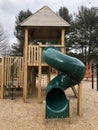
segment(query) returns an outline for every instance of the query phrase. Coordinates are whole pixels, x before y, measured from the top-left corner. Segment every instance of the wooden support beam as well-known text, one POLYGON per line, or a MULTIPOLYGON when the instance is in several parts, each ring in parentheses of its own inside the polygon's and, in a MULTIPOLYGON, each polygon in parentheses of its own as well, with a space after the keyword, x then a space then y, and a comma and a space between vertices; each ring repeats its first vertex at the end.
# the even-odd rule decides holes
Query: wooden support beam
POLYGON ((78 98, 78 93, 74 85, 73 87, 71 87, 72 90, 76 98, 78 98))
POLYGON ((73 123, 72 122, 72 112, 71 103, 69 99, 69 124, 73 123))
POLYGON ((82 84, 81 82, 78 86, 78 92, 77 105, 77 115, 82 116, 83 112, 82 114, 82 84))
POLYGON ((65 48, 62 48, 62 52, 65 53, 66 53, 66 48, 65 43, 65 29, 62 29, 61 32, 61 45, 64 46, 65 46, 65 48))
POLYGON ((42 95, 41 90, 41 86, 42 72, 42 49, 39 44, 39 63, 38 76, 39 77, 38 80, 38 103, 42 103, 42 96, 41 93, 42 95))
POLYGON ((27 76, 28 72, 27 59, 27 51, 28 47, 27 49, 28 45, 28 29, 25 29, 25 47, 24 52, 25 50, 24 55, 24 81, 23 92, 23 96, 24 102, 28 102, 26 101, 27 99, 27 76))
POLYGON ((4 97, 4 57, 2 57, 2 71, 1 76, 2 74, 1 78, 2 76, 1 85, 1 99, 5 98, 4 97))

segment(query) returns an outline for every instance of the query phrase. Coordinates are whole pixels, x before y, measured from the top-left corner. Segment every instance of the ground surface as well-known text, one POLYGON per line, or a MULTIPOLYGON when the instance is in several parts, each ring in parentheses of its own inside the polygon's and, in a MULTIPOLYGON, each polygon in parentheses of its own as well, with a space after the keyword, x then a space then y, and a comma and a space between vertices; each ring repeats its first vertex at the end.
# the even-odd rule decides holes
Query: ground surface
POLYGON ((17 99, 13 100, 8 99, 0 100, 0 130, 98 130, 98 91, 96 91, 96 87, 93 91, 91 88, 91 82, 87 81, 83 81, 83 116, 81 117, 77 116, 77 109, 76 111, 77 105, 77 101, 71 89, 67 89, 66 93, 70 99, 72 107, 72 123, 70 124, 69 125, 68 120, 64 119, 54 120, 50 120, 46 121, 45 118, 45 103, 41 104, 38 104, 37 101, 37 97, 35 96, 31 98, 29 98, 28 103, 23 103, 23 101, 22 97, 17 97, 15 98, 17 99))

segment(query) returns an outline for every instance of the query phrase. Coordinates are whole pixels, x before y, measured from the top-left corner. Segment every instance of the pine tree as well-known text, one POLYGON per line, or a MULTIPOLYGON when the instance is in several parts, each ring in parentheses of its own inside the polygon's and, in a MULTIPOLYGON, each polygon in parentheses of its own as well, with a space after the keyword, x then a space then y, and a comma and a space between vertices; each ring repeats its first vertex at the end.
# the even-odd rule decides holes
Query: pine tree
POLYGON ((16 15, 15 28, 14 35, 15 35, 18 41, 18 43, 14 43, 12 46, 12 51, 14 55, 23 55, 24 40, 24 32, 20 26, 19 25, 20 23, 31 15, 32 15, 32 13, 29 9, 26 11, 21 10, 18 15, 17 17, 16 15))

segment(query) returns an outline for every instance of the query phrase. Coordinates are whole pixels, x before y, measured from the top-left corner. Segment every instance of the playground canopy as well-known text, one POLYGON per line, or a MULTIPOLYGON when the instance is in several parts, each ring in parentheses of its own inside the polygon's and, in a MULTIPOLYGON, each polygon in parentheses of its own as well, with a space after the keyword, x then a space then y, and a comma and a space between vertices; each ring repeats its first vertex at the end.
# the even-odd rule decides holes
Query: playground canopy
POLYGON ((32 38, 33 36, 33 40, 36 39, 50 39, 54 40, 53 39, 57 40, 61 38, 61 32, 62 28, 66 30, 67 33, 67 31, 70 26, 70 24, 66 22, 66 21, 51 10, 48 6, 45 6, 43 7, 32 15, 26 19, 22 22, 21 21, 20 26, 25 27, 23 28, 27 28, 31 31, 30 33, 32 38))
POLYGON ((68 23, 63 19, 59 16, 54 13, 48 6, 45 6, 43 7, 35 13, 28 18, 26 19, 21 23, 19 24, 22 26, 26 26, 37 27, 35 26, 43 27, 41 26, 46 27, 46 26, 49 27, 47 26, 51 27, 49 26, 54 27, 68 27, 71 25, 68 23))

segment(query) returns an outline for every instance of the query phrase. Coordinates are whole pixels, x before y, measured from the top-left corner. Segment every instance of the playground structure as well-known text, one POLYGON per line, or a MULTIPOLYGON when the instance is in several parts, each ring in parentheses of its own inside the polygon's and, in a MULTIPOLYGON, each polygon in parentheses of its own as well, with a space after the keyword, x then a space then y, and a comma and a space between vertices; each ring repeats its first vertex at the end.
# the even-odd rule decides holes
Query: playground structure
MULTIPOLYGON (((51 66, 58 70, 60 69, 58 68, 53 65, 53 66, 45 60, 43 56, 44 50, 45 48, 50 46, 55 48, 59 50, 56 54, 60 51, 63 53, 66 53, 65 38, 65 36, 70 26, 67 22, 55 14, 49 7, 45 6, 28 18, 21 23, 20 22, 20 26, 24 29, 25 34, 24 55, 23 57, 3 57, 2 60, 2 73, 1 92, 1 96, 2 100, 4 97, 5 89, 5 85, 6 87, 11 85, 12 87, 14 86, 18 87, 18 86, 23 88, 23 98, 24 102, 27 102, 29 92, 32 95, 34 93, 34 89, 36 86, 36 76, 38 79, 38 90, 37 88, 38 94, 38 103, 42 103, 42 87, 41 85, 42 75, 45 74, 47 75, 47 83, 51 84, 50 80, 51 74, 51 66), (53 44, 53 45, 48 42, 47 44, 43 44, 38 42, 38 44, 35 44, 35 40, 36 41, 44 40, 43 39, 48 41, 49 40, 55 40, 55 44, 53 44), (13 67, 14 65, 14 69, 13 71, 13 67)), ((68 87, 71 87, 78 83, 77 109, 77 112, 81 117, 82 113, 82 86, 81 81, 83 77, 81 77, 78 81, 78 73, 76 70, 75 74, 74 72, 72 78, 73 80, 76 75, 75 81, 76 82, 72 83, 72 80, 68 80, 68 87)), ((63 111, 62 114, 58 116, 61 118, 69 117, 70 115, 70 104, 65 95, 63 91, 65 88, 61 89, 60 87, 59 89, 55 89, 57 92, 57 94, 61 94, 64 102, 65 103, 61 102, 62 105, 66 105, 67 103, 67 110, 65 116, 62 117, 63 111)), ((50 103, 52 103, 48 97, 50 92, 49 93, 50 88, 47 88, 46 101, 48 104, 47 99, 50 103)), ((46 112, 48 109, 48 115, 51 115, 50 109, 46 108, 46 112)), ((51 52, 51 49, 48 55, 53 54, 52 56, 54 57, 55 53, 51 52)), ((66 70, 63 69, 66 68, 67 70, 66 65, 62 67, 62 72, 66 70)), ((58 114, 55 113, 53 117, 57 118, 58 114)), ((58 74, 59 79, 63 80, 63 74, 60 78, 58 74)), ((59 62, 54 63, 55 60, 52 62, 58 66, 59 62)), ((70 58, 69 58, 65 61, 71 62, 70 58)), ((75 70, 70 68, 70 73, 71 75, 71 70, 73 71, 75 70)), ((53 116, 47 116, 47 118, 51 118, 53 116)), ((63 58, 59 56, 59 60, 60 62, 60 58, 63 58)), ((59 106, 57 106, 57 109, 59 109, 59 106)), ((78 68, 80 67, 81 69, 81 64, 78 68)), ((63 110, 63 106, 61 106, 62 108, 63 110)), ((60 113, 58 111, 58 110, 56 112, 60 113)), ((74 87, 73 90, 75 91, 74 87)), ((62 55, 61 52, 60 55, 62 55)), ((65 54, 64 57, 66 57, 65 54)), ((65 81, 63 84, 65 83, 66 85, 65 81)), ((84 74, 84 69, 83 72, 84 74)))
MULTIPOLYGON (((43 48, 44 48, 50 45, 53 46, 57 47, 59 49, 64 53, 66 52, 65 41, 65 36, 68 29, 70 25, 60 17, 57 16, 49 7, 45 6, 28 18, 21 23, 20 22, 20 26, 24 29, 25 35, 24 51, 22 67, 22 71, 22 72, 24 72, 19 76, 24 78, 21 78, 21 83, 23 83, 19 85, 23 87, 23 98, 24 102, 27 102, 28 93, 31 92, 29 93, 33 94, 33 90, 36 86, 36 77, 38 77, 38 103, 40 103, 42 102, 41 87, 42 74, 44 74, 44 72, 47 76, 47 84, 49 83, 50 79, 50 66, 46 63, 43 62, 42 55, 43 48), (55 45, 54 43, 53 45, 49 43, 45 45, 45 44, 37 44, 33 43, 40 40, 47 40, 45 41, 53 40, 55 41, 55 45), (23 74, 23 77, 22 75, 23 74)), ((6 58, 2 58, 2 74, 1 93, 1 98, 4 98, 5 85, 6 86, 8 85, 10 81, 11 69, 11 60, 8 60, 8 58, 4 57, 6 58), (9 63, 5 62, 5 59, 9 61, 7 62, 9 63)), ((19 80, 17 77, 17 81, 19 81, 20 77, 19 80)), ((17 57, 17 61, 18 59, 20 57, 17 57)), ((21 71, 21 70, 20 70, 18 69, 20 73, 21 71)), ((14 68, 16 64, 17 65, 16 63, 14 66, 14 68)))

